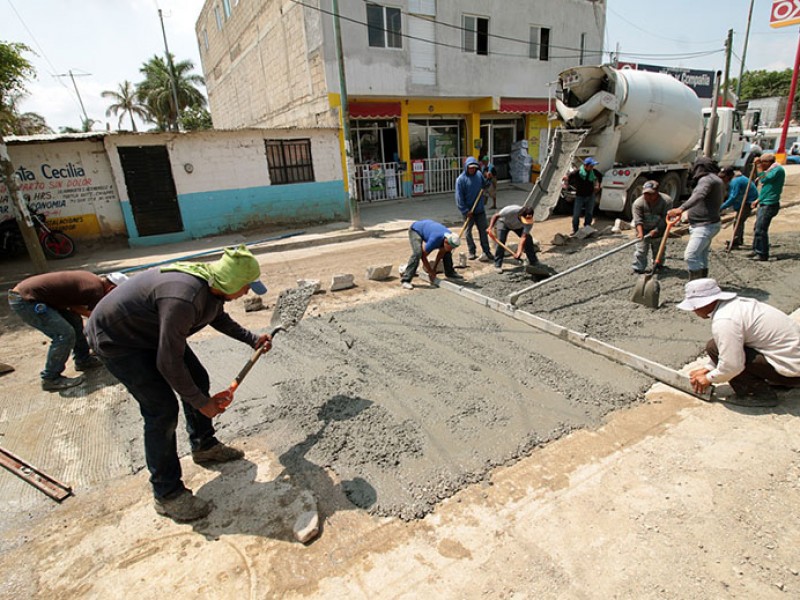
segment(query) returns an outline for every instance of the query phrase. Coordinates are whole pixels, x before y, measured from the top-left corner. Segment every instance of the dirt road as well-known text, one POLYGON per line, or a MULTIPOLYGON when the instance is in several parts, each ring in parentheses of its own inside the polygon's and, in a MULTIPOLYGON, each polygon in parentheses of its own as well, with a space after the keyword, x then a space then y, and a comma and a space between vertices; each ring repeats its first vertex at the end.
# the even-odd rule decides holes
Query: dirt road
MULTIPOLYGON (((18 327, 2 338, 21 368, 1 381, 10 398, 32 398, 24 407, 4 399, 0 416, 4 446, 25 447, 25 440, 40 435, 53 442, 30 460, 41 467, 51 466, 77 487, 77 495, 54 509, 23 484, 0 479, 5 514, 0 597, 119 597, 177 593, 191 597, 393 597, 765 598, 795 596, 800 588, 800 533, 795 516, 800 509, 800 396, 788 394, 778 410, 749 410, 704 403, 659 385, 641 397, 650 382, 634 373, 464 302, 442 290, 404 291, 394 282, 364 282, 353 291, 316 295, 307 320, 283 337, 238 392, 235 406, 220 419, 221 438, 242 444, 248 459, 213 472, 185 462, 186 483, 217 506, 211 517, 193 526, 173 524, 152 513, 142 463, 139 419, 133 404, 114 382, 100 373, 82 393, 59 398, 31 393, 44 350, 34 333, 18 327), (291 528, 302 490, 313 490, 325 521, 320 539, 305 547, 292 541, 291 528)), ((672 308, 682 289, 681 241, 674 241, 661 292, 667 305, 654 313, 627 302, 629 252, 525 299, 525 309, 678 367, 698 354, 709 328, 672 308)), ((298 279, 329 279, 336 272, 363 273, 369 265, 401 262, 408 251, 405 233, 393 236, 260 257, 271 289, 268 302, 298 279)), ((773 224, 780 260, 765 265, 719 254, 728 229, 717 239, 712 273, 741 292, 763 296, 787 311, 797 308, 797 252, 800 209, 784 209, 773 224)), ((206 332, 194 342, 221 388, 250 353, 206 332)), ((498 298, 524 284, 517 273, 497 275, 477 265, 466 270, 467 284, 498 298)), ((606 247, 603 240, 582 246, 575 254, 550 252, 541 257, 560 269, 606 247)), ((269 312, 247 313, 236 303, 231 313, 254 330, 267 325, 269 312)), ((558 220, 536 226, 541 241, 567 226, 558 220)))

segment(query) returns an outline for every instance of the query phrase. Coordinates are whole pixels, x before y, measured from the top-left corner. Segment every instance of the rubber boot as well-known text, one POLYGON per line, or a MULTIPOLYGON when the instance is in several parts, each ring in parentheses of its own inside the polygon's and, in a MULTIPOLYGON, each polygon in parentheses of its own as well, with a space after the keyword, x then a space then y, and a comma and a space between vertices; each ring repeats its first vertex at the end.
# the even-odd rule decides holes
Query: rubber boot
POLYGON ((703 278, 703 271, 701 270, 698 270, 694 271, 689 271, 689 281, 695 280, 698 279, 703 278))

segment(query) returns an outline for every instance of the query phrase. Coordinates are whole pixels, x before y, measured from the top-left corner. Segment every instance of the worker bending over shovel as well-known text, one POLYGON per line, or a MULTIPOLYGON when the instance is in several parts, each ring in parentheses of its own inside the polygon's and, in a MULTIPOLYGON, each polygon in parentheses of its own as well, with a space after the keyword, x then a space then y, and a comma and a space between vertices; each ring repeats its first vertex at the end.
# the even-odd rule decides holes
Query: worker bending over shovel
POLYGON ((435 221, 429 220, 422 220, 414 222, 410 227, 408 235, 412 253, 401 273, 401 284, 404 289, 414 289, 411 281, 416 274, 420 261, 432 284, 436 284, 436 275, 439 263, 443 262, 445 277, 453 279, 461 279, 460 275, 456 273, 452 258, 452 250, 460 245, 460 238, 443 225, 435 221), (434 265, 429 264, 428 255, 435 250, 438 250, 434 265))
POLYGON ((210 397, 209 375, 187 343, 187 338, 209 325, 223 333, 254 348, 270 346, 271 339, 268 334, 257 335, 236 323, 225 311, 225 302, 242 297, 251 290, 258 294, 266 294, 266 288, 260 280, 260 265, 244 244, 236 248, 226 248, 221 259, 212 263, 178 262, 172 265, 149 270, 131 279, 97 305, 86 326, 87 340, 107 368, 128 390, 139 404, 144 421, 145 456, 155 499, 154 504, 156 512, 180 522, 192 521, 206 516, 212 508, 208 502, 195 496, 183 485, 181 467, 177 452, 175 431, 178 419, 178 396, 182 404, 194 462, 203 466, 242 459, 244 452, 216 440, 212 418, 223 412, 233 397, 230 389, 210 397))
POLYGON ((494 266, 497 273, 502 273, 502 266, 505 254, 505 247, 509 232, 513 231, 520 239, 516 253, 511 256, 515 259, 519 259, 524 251, 530 266, 539 264, 531 233, 534 220, 533 215, 534 211, 532 207, 524 207, 517 205, 508 205, 492 216, 487 232, 490 236, 494 236, 493 231, 496 226, 498 247, 495 252, 494 266))
POLYGON ((711 319, 712 339, 706 344, 706 351, 710 359, 710 365, 689 372, 690 382, 697 393, 704 393, 711 384, 728 382, 736 395, 724 399, 726 403, 751 407, 772 407, 779 404, 775 388, 800 387, 800 325, 790 317, 776 308, 751 298, 737 297, 736 293, 722 291, 714 279, 702 278, 686 283, 685 298, 677 307, 686 311, 692 311, 700 318, 711 319))
MULTIPOLYGON (((654 269, 658 268, 655 262, 660 242, 666 228, 666 216, 671 204, 671 200, 669 196, 658 191, 659 185, 657 181, 651 180, 644 183, 642 195, 637 198, 632 205, 633 223, 639 243, 635 246, 633 265, 633 273, 642 274, 646 271, 648 263, 648 254, 653 255, 654 269)), ((660 263, 663 264, 663 257, 660 263)))

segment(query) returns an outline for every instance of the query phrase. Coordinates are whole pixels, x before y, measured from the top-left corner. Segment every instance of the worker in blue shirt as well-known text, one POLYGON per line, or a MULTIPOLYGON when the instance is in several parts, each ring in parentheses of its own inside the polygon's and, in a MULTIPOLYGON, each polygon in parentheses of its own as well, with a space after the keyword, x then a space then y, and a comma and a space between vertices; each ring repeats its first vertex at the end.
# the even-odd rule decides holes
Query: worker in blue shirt
POLYGON ((728 187, 728 194, 726 199, 720 208, 721 212, 727 209, 732 209, 738 214, 741 208, 741 214, 738 217, 732 242, 731 249, 735 249, 743 246, 743 238, 744 224, 751 213, 752 205, 759 197, 756 184, 741 173, 737 176, 733 167, 725 167, 720 172, 720 178, 725 182, 728 187), (743 198, 745 198, 746 191, 746 198, 745 207, 741 207, 743 198))

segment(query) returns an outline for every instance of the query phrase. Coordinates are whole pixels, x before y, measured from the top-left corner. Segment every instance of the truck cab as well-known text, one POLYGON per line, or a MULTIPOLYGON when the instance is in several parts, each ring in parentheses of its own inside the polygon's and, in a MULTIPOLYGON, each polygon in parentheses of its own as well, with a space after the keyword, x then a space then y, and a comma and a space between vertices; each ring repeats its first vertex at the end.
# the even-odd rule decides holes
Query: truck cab
MULTIPOLYGON (((713 151, 713 156, 720 166, 733 166, 746 174, 750 172, 754 159, 761 154, 762 149, 756 142, 752 135, 744 130, 742 113, 731 107, 717 107, 717 114, 718 119, 716 140, 713 151)), ((712 108, 703 108, 703 121, 704 125, 702 141, 704 140, 711 114, 712 108)))

